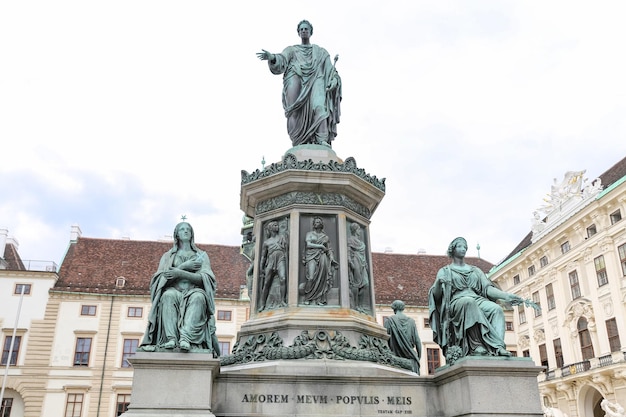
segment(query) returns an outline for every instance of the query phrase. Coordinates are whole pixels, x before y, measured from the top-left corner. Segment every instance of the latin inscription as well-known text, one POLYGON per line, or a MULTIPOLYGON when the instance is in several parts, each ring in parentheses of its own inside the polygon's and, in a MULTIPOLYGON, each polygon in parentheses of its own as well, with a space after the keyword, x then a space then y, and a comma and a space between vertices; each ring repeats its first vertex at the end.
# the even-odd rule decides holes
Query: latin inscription
POLYGON ((374 396, 351 396, 339 395, 335 396, 321 395, 312 395, 302 394, 291 396, 284 394, 254 394, 243 394, 242 403, 284 404, 294 403, 299 404, 326 404, 353 405, 390 406, 394 409, 378 409, 377 413, 381 415, 396 415, 401 414, 408 415, 412 414, 412 410, 398 409, 398 407, 413 405, 411 396, 388 396, 384 397, 374 396))

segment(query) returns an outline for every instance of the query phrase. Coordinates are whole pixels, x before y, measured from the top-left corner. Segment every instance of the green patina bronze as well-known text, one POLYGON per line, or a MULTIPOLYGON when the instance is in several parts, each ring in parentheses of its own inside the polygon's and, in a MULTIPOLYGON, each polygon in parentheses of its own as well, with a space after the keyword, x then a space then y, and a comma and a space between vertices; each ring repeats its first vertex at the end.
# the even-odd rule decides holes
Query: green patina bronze
POLYGON ((375 175, 371 175, 361 168, 358 168, 356 161, 353 157, 346 158, 345 162, 331 161, 327 163, 321 162, 314 162, 310 159, 306 160, 298 161, 296 156, 291 153, 286 153, 281 162, 274 163, 260 170, 258 169, 251 173, 244 170, 241 171, 241 184, 244 185, 285 171, 292 170, 335 172, 349 173, 355 175, 384 192, 386 188, 385 182, 386 178, 378 179, 375 175))
POLYGON ((413 366, 410 360, 394 355, 385 341, 375 337, 362 335, 357 346, 353 346, 348 339, 340 331, 325 329, 305 330, 298 336, 294 338, 292 346, 285 346, 281 337, 275 332, 250 336, 239 340, 233 348, 232 354, 220 358, 222 366, 271 360, 323 359, 338 360, 355 360, 372 362, 410 370, 413 366))
POLYGON ((313 27, 308 21, 304 20, 297 25, 297 30, 301 40, 301 44, 287 47, 280 53, 271 53, 265 50, 256 54, 260 60, 267 60, 270 71, 274 74, 283 74, 283 88, 282 99, 285 115, 287 119, 287 130, 293 145, 312 144, 331 146, 331 142, 337 136, 337 127, 340 117, 341 87, 341 80, 329 55, 325 49, 310 43, 310 37, 313 33, 313 27))
POLYGON ((465 238, 459 237, 452 241, 448 249, 448 256, 452 259, 452 263, 440 269, 433 285, 429 291, 430 326, 433 332, 433 340, 440 345, 449 364, 453 364, 457 359, 468 356, 491 356, 508 357, 512 354, 507 351, 504 340, 505 328, 505 321, 503 309, 496 301, 501 300, 512 305, 516 305, 526 302, 521 297, 498 289, 479 268, 465 264, 464 259, 468 246, 465 238))
POLYGON ((193 229, 189 223, 181 222, 174 228, 174 246, 162 256, 157 270, 151 279, 150 288, 152 305, 145 334, 138 351, 162 351, 203 352, 212 353, 214 357, 219 356, 219 346, 215 332, 215 300, 216 280, 207 254, 195 245, 193 229))
POLYGON ((411 362, 413 371, 419 375, 420 371, 421 345, 421 341, 418 334, 416 324, 414 320, 404 314, 405 304, 402 300, 395 300, 391 306, 395 314, 387 319, 384 325, 390 337, 388 343, 390 349, 396 356, 407 359, 411 362))

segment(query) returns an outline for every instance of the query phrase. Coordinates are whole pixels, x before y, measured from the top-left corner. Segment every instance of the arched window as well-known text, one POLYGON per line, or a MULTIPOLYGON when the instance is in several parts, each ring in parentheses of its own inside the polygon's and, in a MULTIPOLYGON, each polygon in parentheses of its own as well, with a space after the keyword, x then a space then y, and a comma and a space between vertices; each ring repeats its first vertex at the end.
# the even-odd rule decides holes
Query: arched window
POLYGON ((594 357, 594 352, 591 337, 587 325, 587 321, 584 317, 580 317, 578 321, 577 327, 581 350, 583 360, 587 360, 594 357))

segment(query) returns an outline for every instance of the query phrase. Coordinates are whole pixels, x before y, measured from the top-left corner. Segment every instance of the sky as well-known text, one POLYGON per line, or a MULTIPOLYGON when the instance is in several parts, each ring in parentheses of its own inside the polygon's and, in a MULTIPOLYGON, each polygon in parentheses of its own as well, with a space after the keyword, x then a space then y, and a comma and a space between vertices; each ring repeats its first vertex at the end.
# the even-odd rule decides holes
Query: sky
POLYGON ((71 225, 78 224, 84 237, 156 240, 171 234, 183 214, 195 229, 196 242, 238 246, 241 242, 240 171, 252 172, 279 160, 291 146, 281 103, 282 76, 273 74, 255 54, 263 49, 277 53, 298 42, 297 23, 306 18, 314 27, 311 42, 340 57, 335 65, 342 79, 341 122, 332 148, 342 160, 352 156, 367 173, 385 179, 387 193, 370 220, 370 245, 373 252, 444 254, 450 241, 461 235, 469 241, 469 254, 497 264, 530 232, 532 212, 543 205, 555 177, 560 181, 567 170, 586 170, 585 177, 594 179, 626 156, 626 2, 620 1, 374 1, 171 1, 115 0, 101 1, 1 1, 0 6, 0 225, 17 241, 22 259, 61 262, 69 244, 71 225))

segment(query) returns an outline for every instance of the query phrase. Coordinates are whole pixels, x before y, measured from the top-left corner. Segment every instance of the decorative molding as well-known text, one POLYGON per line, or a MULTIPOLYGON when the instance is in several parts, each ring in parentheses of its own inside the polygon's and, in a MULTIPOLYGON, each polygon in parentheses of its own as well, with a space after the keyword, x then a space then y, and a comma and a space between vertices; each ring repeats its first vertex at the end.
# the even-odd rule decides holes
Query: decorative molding
POLYGON ((375 176, 366 173, 364 169, 358 168, 354 157, 348 157, 343 163, 331 160, 327 163, 321 162, 314 162, 310 159, 299 162, 294 154, 288 153, 283 156, 283 162, 273 163, 262 170, 257 169, 252 174, 244 170, 241 171, 241 184, 244 185, 269 176, 288 170, 323 171, 330 172, 342 172, 354 174, 384 192, 385 190, 385 178, 379 179, 375 176))
POLYGON ((304 330, 294 340, 292 346, 285 346, 281 337, 275 332, 250 336, 245 340, 239 339, 233 348, 232 354, 221 358, 221 366, 271 360, 318 359, 347 360, 355 360, 372 362, 412 370, 412 362, 408 359, 398 357, 393 354, 389 348, 386 341, 372 336, 362 335, 358 347, 351 346, 350 341, 340 331, 324 330, 304 330))
POLYGON ((575 339, 578 335, 578 330, 577 326, 579 318, 584 317, 587 321, 587 327, 590 332, 596 332, 595 316, 592 304, 589 300, 584 299, 573 302, 566 311, 566 317, 563 327, 569 327, 571 337, 575 339))
POLYGON ((341 206, 351 210, 356 213, 368 219, 372 216, 371 210, 344 195, 336 193, 319 193, 294 191, 258 203, 256 207, 256 214, 259 215, 277 209, 296 204, 331 206, 341 206))
POLYGON ((545 333, 543 329, 536 329, 533 336, 535 342, 538 344, 545 342, 545 333))
POLYGON ((599 195, 603 188, 600 178, 597 178, 592 181, 583 177, 586 170, 580 171, 567 171, 564 175, 563 180, 559 183, 555 177, 549 193, 544 200, 545 204, 533 212, 533 217, 531 221, 532 229, 532 243, 534 243, 552 231, 558 226, 592 202, 599 195))

